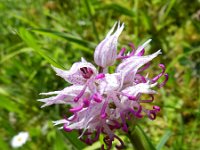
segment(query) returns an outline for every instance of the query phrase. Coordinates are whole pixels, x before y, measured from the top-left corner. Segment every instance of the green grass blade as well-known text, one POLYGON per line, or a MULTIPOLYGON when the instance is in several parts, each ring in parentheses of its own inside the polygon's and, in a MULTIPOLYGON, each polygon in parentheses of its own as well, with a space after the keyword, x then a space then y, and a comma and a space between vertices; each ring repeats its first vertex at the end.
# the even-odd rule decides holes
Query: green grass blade
MULTIPOLYGON (((68 41, 82 46, 88 49, 94 49, 96 45, 94 43, 86 41, 78 37, 76 37, 70 34, 66 33, 59 32, 46 29, 32 29, 31 31, 44 35, 52 37, 58 37, 64 39, 68 41)), ((90 51, 88 51, 91 53, 94 53, 90 51)))
POLYGON ((5 109, 10 112, 16 112, 16 113, 21 115, 22 116, 23 116, 23 112, 17 107, 16 102, 13 101, 9 98, 5 96, 1 95, 0 98, 0 108, 5 109))
POLYGON ((32 21, 31 21, 28 19, 24 17, 17 15, 14 13, 13 12, 12 16, 26 24, 27 24, 32 27, 36 28, 39 26, 37 25, 32 21))
POLYGON ((60 132, 56 132, 56 139, 53 146, 54 148, 54 150, 69 150, 70 148, 70 147, 67 143, 66 145, 66 141, 62 138, 64 138, 62 134, 60 132))
POLYGON ((6 55, 7 56, 5 56, 0 60, 0 64, 1 64, 8 60, 21 53, 30 52, 34 50, 31 48, 23 48, 19 50, 6 55))
POLYGON ((178 63, 176 62, 181 58, 186 57, 194 53, 199 52, 200 52, 200 47, 196 47, 198 48, 194 48, 194 49, 189 51, 182 54, 180 54, 171 61, 172 62, 168 64, 166 70, 166 72, 168 72, 170 68, 171 70, 171 66, 172 67, 176 64, 174 63, 178 63))
POLYGON ((166 19, 166 18, 173 7, 176 1, 177 0, 170 0, 167 8, 162 18, 162 20, 166 19))
POLYGON ((138 124, 137 126, 135 126, 134 130, 128 134, 128 136, 131 142, 135 149, 136 150, 156 150, 155 148, 146 134, 143 130, 138 124))
POLYGON ((87 145, 85 144, 78 139, 78 135, 76 131, 74 131, 67 133, 63 133, 63 134, 69 141, 73 146, 75 148, 78 150, 84 149, 83 148, 87 145))
POLYGON ((172 132, 170 131, 166 131, 165 133, 158 144, 157 143, 156 150, 162 150, 163 147, 169 138, 172 134, 172 132))
POLYGON ((40 47, 37 43, 33 36, 25 29, 24 28, 20 28, 18 33, 21 38, 25 43, 39 54, 47 61, 52 65, 56 67, 58 67, 64 69, 65 69, 64 67, 59 64, 47 55, 43 49, 41 48, 40 47))
POLYGON ((143 144, 146 150, 148 148, 150 150, 156 150, 152 143, 151 142, 151 141, 143 130, 139 125, 136 126, 136 130, 139 130, 137 131, 142 139, 143 143, 143 144))
POLYGON ((92 6, 91 1, 87 0, 83 1, 85 2, 86 8, 89 16, 92 23, 93 30, 97 41, 99 42, 99 40, 100 42, 99 37, 95 23, 94 17, 93 16, 95 13, 94 8, 92 6))
POLYGON ((109 9, 119 12, 124 15, 132 17, 134 16, 134 12, 131 10, 118 4, 112 3, 113 4, 102 5, 97 9, 105 10, 105 9, 109 10, 109 9))

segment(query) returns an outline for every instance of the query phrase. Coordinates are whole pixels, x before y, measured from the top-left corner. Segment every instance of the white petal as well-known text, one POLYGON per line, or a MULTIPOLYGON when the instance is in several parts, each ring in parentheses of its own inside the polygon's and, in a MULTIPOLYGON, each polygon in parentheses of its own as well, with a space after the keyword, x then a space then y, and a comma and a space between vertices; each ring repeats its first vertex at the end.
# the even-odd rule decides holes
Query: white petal
POLYGON ((11 145, 13 148, 17 148, 23 146, 21 145, 25 144, 28 139, 29 135, 29 133, 27 132, 20 132, 19 134, 13 137, 11 141, 11 145))
POLYGON ((88 62, 82 57, 81 58, 81 62, 86 63, 88 62))
POLYGON ((111 66, 115 63, 117 56, 117 44, 118 38, 124 28, 124 24, 123 23, 120 27, 120 22, 118 22, 118 27, 114 33, 113 32, 116 25, 116 22, 115 24, 112 28, 107 35, 105 39, 100 42, 95 49, 94 56, 94 60, 97 65, 102 67, 104 68, 108 68, 106 67, 111 66))
POLYGON ((147 40, 142 46, 138 46, 140 47, 136 50, 135 54, 136 56, 139 52, 140 54, 140 51, 146 47, 152 40, 153 39, 151 39, 147 40))
POLYGON ((61 69, 57 68, 53 66, 51 66, 56 73, 56 75, 61 76, 59 77, 65 78, 65 77, 67 73, 68 72, 61 69))
POLYGON ((64 124, 70 122, 65 119, 61 119, 63 120, 52 121, 54 125, 54 126, 62 124, 64 124))
POLYGON ((124 77, 124 81, 125 83, 132 82, 134 79, 136 73, 139 68, 153 59, 160 54, 161 54, 161 52, 159 49, 158 51, 150 55, 146 56, 133 56, 124 60, 123 62, 119 64, 116 70, 116 72, 122 72, 124 77))
POLYGON ((41 93, 38 95, 51 95, 58 94, 62 91, 52 91, 54 92, 41 93))
POLYGON ((115 22, 115 23, 109 32, 107 33, 106 38, 110 36, 113 32, 116 26, 117 22, 115 22))
POLYGON ((84 126, 86 120, 84 119, 86 118, 82 118, 79 122, 76 122, 69 125, 68 128, 73 129, 82 129, 84 126))
POLYGON ((84 78, 83 77, 81 73, 80 68, 85 67, 91 68, 95 76, 97 73, 97 71, 94 65, 93 65, 82 58, 82 62, 78 62, 74 63, 70 69, 71 70, 65 71, 64 70, 54 67, 53 65, 52 67, 58 76, 62 77, 64 79, 68 82, 72 84, 81 85, 85 84, 87 80, 84 78))
POLYGON ((124 22, 120 27, 120 21, 118 24, 118 28, 116 32, 113 34, 118 38, 122 31, 123 31, 124 27, 124 22))

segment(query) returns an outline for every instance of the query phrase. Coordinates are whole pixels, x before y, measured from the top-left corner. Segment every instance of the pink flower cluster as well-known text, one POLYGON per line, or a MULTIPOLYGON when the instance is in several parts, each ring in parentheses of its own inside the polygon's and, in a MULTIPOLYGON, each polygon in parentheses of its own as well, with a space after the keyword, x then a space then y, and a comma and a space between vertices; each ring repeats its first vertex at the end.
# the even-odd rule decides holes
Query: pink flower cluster
MULTIPOLYGON (((149 40, 137 48, 135 48, 133 44, 130 44, 131 51, 127 53, 125 48, 121 48, 121 52, 117 53, 117 44, 118 38, 124 28, 124 24, 116 23, 109 32, 103 41, 101 41, 94 51, 94 62, 98 65, 98 69, 92 64, 82 58, 81 61, 73 64, 70 70, 62 70, 56 67, 52 67, 57 74, 59 76, 71 84, 71 86, 67 87, 60 91, 56 91, 45 93, 41 93, 41 95, 52 95, 51 97, 38 100, 44 103, 43 107, 55 104, 67 104, 72 107, 68 110, 73 114, 68 118, 66 117, 61 120, 54 121, 54 125, 63 125, 59 128, 69 132, 73 130, 78 130, 80 134, 79 139, 88 144, 91 144, 98 140, 100 134, 104 134, 104 141, 108 149, 111 148, 113 140, 116 139, 122 144, 115 147, 120 148, 124 146, 123 141, 114 133, 116 129, 121 129, 125 132, 128 132, 127 120, 145 117, 146 116, 152 120, 156 119, 156 115, 160 110, 159 106, 154 106, 150 109, 145 108, 141 103, 149 103, 153 102, 156 91, 152 89, 157 86, 158 87, 163 87, 168 79, 168 75, 165 72, 165 67, 162 63, 158 65, 162 70, 160 74, 151 79, 147 75, 143 76, 143 71, 147 69, 150 65, 150 61, 162 53, 160 50, 150 55, 144 56, 145 48, 151 40, 149 40), (119 64, 116 68, 114 73, 108 73, 108 67, 113 65, 115 61, 119 61, 119 64), (149 95, 149 99, 144 100, 140 97, 144 94, 149 95), (160 84, 156 82, 163 76, 165 77, 164 81, 160 84)), ((101 149, 105 149, 103 145, 101 149)))

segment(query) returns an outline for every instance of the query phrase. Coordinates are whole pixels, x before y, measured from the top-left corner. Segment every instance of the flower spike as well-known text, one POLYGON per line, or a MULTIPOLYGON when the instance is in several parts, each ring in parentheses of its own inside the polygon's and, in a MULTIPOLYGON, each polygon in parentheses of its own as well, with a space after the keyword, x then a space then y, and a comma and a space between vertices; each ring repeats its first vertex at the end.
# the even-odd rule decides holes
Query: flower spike
POLYGON ((155 120, 158 112, 162 109, 158 106, 153 105, 152 109, 147 109, 145 105, 146 103, 151 104, 154 100, 157 93, 155 88, 164 86, 168 79, 168 74, 165 73, 165 67, 162 63, 158 65, 162 69, 160 73, 151 79, 146 75, 142 74, 149 68, 151 64, 150 62, 161 53, 161 50, 149 55, 145 55, 145 47, 152 41, 150 39, 136 49, 133 44, 129 44, 131 51, 126 54, 126 48, 122 48, 120 52, 117 55, 117 47, 119 35, 120 35, 124 28, 124 23, 116 22, 106 36, 104 40, 99 43, 96 48, 94 54, 94 60, 99 69, 98 69, 92 64, 88 62, 83 58, 78 62, 74 63, 69 70, 64 70, 51 66, 57 75, 61 77, 66 81, 70 83, 71 85, 59 91, 45 93, 41 93, 41 95, 51 96, 50 97, 37 100, 44 103, 42 106, 43 107, 55 104, 62 104, 69 105, 70 109, 69 110, 71 116, 64 116, 63 119, 53 122, 54 125, 61 126, 58 128, 68 132, 75 130, 80 134, 79 139, 89 145, 91 145, 99 139, 100 134, 104 135, 103 141, 106 144, 100 148, 105 149, 105 145, 107 149, 111 149, 113 141, 116 140, 121 144, 114 146, 118 149, 124 148, 124 142, 115 133, 115 131, 120 129, 125 132, 129 131, 128 122, 132 121, 136 122, 146 116, 151 120, 155 120), (108 72, 108 67, 113 65, 117 58, 118 64, 116 67, 115 72, 111 73, 108 72), (162 83, 158 84, 159 80, 164 76, 165 78, 162 83), (144 100, 143 95, 151 97, 144 100))

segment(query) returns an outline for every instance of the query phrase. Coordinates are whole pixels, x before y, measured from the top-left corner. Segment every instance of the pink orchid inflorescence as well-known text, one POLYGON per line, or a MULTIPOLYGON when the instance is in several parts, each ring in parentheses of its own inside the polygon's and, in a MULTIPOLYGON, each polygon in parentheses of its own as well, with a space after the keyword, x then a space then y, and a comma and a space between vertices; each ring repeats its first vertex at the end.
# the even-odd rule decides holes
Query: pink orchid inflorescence
MULTIPOLYGON (((41 95, 55 95, 48 98, 38 100, 45 103, 42 107, 48 106, 54 104, 67 104, 71 106, 69 110, 72 114, 70 118, 64 117, 62 120, 54 121, 54 125, 63 125, 59 128, 69 132, 73 130, 78 130, 80 134, 79 139, 88 144, 92 144, 99 139, 100 134, 104 134, 104 141, 107 146, 107 149, 110 149, 115 138, 122 144, 115 146, 119 149, 123 147, 124 145, 123 141, 114 133, 116 129, 121 129, 125 132, 128 132, 128 127, 127 122, 131 119, 139 119, 145 116, 152 120, 156 119, 156 115, 160 110, 160 106, 154 106, 150 109, 145 108, 143 104, 153 102, 156 91, 151 88, 164 86, 168 79, 168 75, 165 72, 165 67, 162 63, 158 65, 162 69, 161 73, 151 79, 146 75, 142 75, 143 71, 147 69, 150 65, 150 61, 162 53, 160 50, 150 55, 144 56, 145 50, 144 48, 148 45, 151 39, 147 41, 136 49, 133 44, 130 44, 131 52, 125 53, 126 49, 124 47, 117 55, 117 44, 118 38, 124 28, 124 24, 114 23, 114 25, 105 38, 96 48, 94 54, 94 60, 100 69, 97 70, 95 66, 82 58, 81 61, 73 64, 70 70, 66 71, 52 66, 57 75, 61 77, 72 85, 60 91, 56 91, 45 93, 41 93, 41 95), (113 74, 108 72, 108 67, 113 65, 116 61, 120 61, 113 74), (144 100, 140 97, 145 94, 149 95, 149 99, 144 100), (165 77, 164 81, 160 84, 156 82, 163 76, 165 77)), ((104 149, 104 145, 102 145, 102 149, 104 149)))

